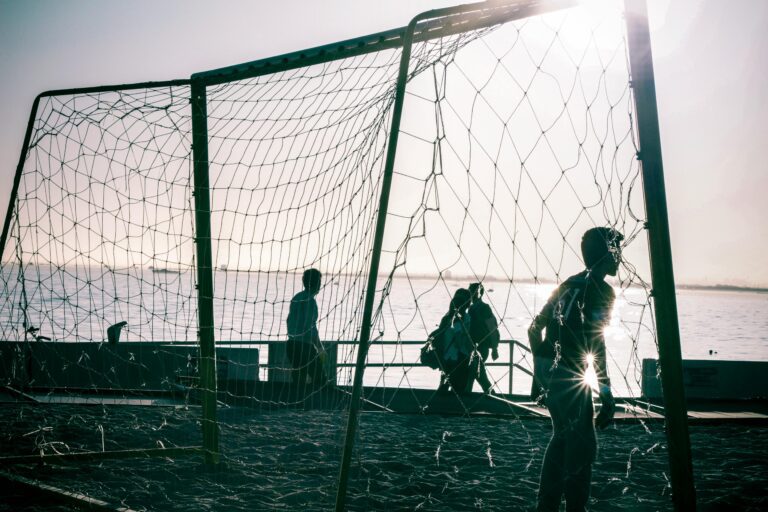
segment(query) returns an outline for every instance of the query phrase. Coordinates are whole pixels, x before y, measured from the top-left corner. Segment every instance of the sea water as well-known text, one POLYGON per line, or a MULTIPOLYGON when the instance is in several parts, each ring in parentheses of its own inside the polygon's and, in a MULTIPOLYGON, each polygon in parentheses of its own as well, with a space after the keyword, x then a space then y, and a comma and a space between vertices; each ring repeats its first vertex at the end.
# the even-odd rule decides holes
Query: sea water
MULTIPOLYGON (((108 325, 122 321, 128 322, 120 341, 197 341, 197 297, 194 269, 151 269, 136 267, 108 270, 99 267, 57 268, 44 266, 28 266, 21 281, 15 267, 6 265, 2 270, 3 294, 0 298, 0 338, 8 340, 25 339, 22 318, 39 329, 36 334, 57 341, 104 341, 108 325)), ((432 277, 411 278, 397 277, 389 282, 382 277, 378 281, 368 363, 382 365, 367 367, 363 383, 372 386, 432 388, 438 386, 439 373, 419 365, 419 349, 446 311, 453 292, 469 283, 432 277)), ((678 290, 677 296, 682 352, 684 359, 768 360, 768 293, 700 290, 678 290)), ((267 367, 267 346, 257 344, 261 341, 280 342, 287 338, 285 323, 292 296, 301 290, 301 274, 224 271, 214 272, 214 331, 217 344, 250 342, 261 349, 260 360, 267 367)), ((609 371, 617 395, 638 395, 641 384, 642 359, 659 357, 648 289, 612 281, 617 297, 605 334, 609 371)), ((317 298, 320 311, 318 326, 323 341, 354 342, 358 337, 362 316, 366 278, 359 274, 327 276, 317 298)), ((527 346, 526 330, 551 293, 556 284, 486 280, 484 300, 490 304, 499 321, 502 340, 516 340, 527 346)), ((531 377, 511 363, 530 369, 531 355, 519 346, 505 343, 500 346, 499 366, 489 367, 489 374, 500 392, 528 393, 531 377)), ((354 344, 339 344, 337 381, 343 384, 351 383, 356 355, 354 344)), ((260 375, 267 379, 266 367, 260 375)))

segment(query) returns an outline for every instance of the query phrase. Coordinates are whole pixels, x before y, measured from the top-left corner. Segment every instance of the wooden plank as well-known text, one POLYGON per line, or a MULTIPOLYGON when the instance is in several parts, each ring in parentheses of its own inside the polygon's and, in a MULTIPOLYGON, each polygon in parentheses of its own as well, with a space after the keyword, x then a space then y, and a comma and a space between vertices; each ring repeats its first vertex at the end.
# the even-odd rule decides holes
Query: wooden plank
POLYGON ((9 385, 0 386, 0 390, 1 389, 9 393, 13 397, 22 399, 26 401, 35 403, 40 401, 34 397, 28 394, 16 389, 9 385))
MULTIPOLYGON (((388 407, 361 396, 361 399, 364 405, 380 411, 393 413, 394 411, 388 407)), ((349 397, 352 397, 352 393, 344 389, 337 387, 336 390, 349 397)))
POLYGON ((497 395, 488 395, 488 397, 495 400, 500 401, 514 408, 523 410, 532 414, 535 416, 548 418, 549 414, 546 409, 536 405, 534 402, 515 402, 502 397, 497 395))
POLYGON ((107 502, 93 498, 83 494, 64 490, 47 484, 18 475, 0 471, 0 478, 7 480, 11 484, 28 488, 35 493, 41 493, 79 509, 88 510, 95 510, 111 512, 135 512, 131 509, 126 507, 111 504, 107 502))
POLYGON ((23 464, 40 464, 44 463, 55 464, 63 464, 75 462, 116 459, 162 457, 175 457, 201 454, 205 451, 202 447, 194 446, 192 447, 156 448, 148 449, 120 450, 97 452, 83 452, 63 454, 45 455, 12 456, 0 457, 0 466, 23 464))
POLYGON ((95 405, 116 405, 149 406, 175 407, 177 406, 186 405, 184 401, 167 398, 148 398, 130 397, 115 397, 92 395, 72 395, 53 394, 49 395, 39 395, 32 397, 37 403, 46 404, 95 405))
POLYGON ((751 411, 693 411, 689 410, 688 413, 689 417, 694 419, 723 420, 754 419, 768 419, 768 415, 751 411))
POLYGON ((663 420, 664 418, 663 414, 660 414, 647 408, 631 404, 632 403, 617 403, 617 409, 623 409, 624 414, 629 418, 635 418, 659 420, 663 420))

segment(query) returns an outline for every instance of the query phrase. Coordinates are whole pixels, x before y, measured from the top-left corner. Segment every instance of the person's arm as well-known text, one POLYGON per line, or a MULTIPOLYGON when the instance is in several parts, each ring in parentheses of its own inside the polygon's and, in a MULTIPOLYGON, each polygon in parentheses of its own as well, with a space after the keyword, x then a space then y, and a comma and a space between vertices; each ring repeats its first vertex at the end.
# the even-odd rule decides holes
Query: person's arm
POLYGON ((286 321, 287 325, 288 337, 295 337, 300 335, 300 328, 297 324, 299 323, 300 317, 300 313, 298 305, 295 296, 291 301, 289 307, 289 313, 286 321))
POLYGON ((591 325, 588 327, 590 331, 591 345, 590 350, 593 355, 593 364, 594 368, 600 388, 608 388, 610 391, 610 380, 608 376, 607 365, 606 348, 604 332, 609 323, 615 297, 613 290, 609 288, 606 297, 600 306, 593 312, 593 316, 590 320, 591 325))
POLYGON ((320 339, 317 324, 319 316, 318 306, 315 297, 311 297, 308 306, 308 329, 310 333, 312 342, 317 350, 321 352, 324 351, 324 347, 320 339))
POLYGON ((500 333, 497 327, 492 333, 491 354, 492 360, 496 361, 499 357, 498 347, 500 340, 500 333))
POLYGON ((615 297, 612 290, 610 290, 610 295, 605 302, 605 306, 597 311, 593 323, 592 343, 593 365, 597 377, 601 404, 601 408, 595 420, 595 425, 599 428, 604 428, 610 424, 615 412, 615 401, 611 389, 611 385, 607 369, 606 347, 605 343, 604 330, 610 321, 610 317, 615 297))
POLYGON ((537 315, 529 327, 528 332, 528 340, 530 349, 533 354, 537 353, 542 344, 544 343, 543 338, 543 330, 546 324, 546 319, 541 318, 541 315, 537 315))
POLYGON ((551 318, 555 303, 557 302, 559 294, 559 287, 551 295, 549 299, 538 315, 533 320, 528 330, 528 335, 529 347, 534 355, 538 352, 539 348, 543 345, 544 341, 542 333, 547 324, 551 318))
POLYGON ((594 344, 593 363, 594 368, 600 389, 606 388, 610 390, 611 385, 607 370, 606 355, 604 336, 602 332, 598 334, 598 336, 594 344))
POLYGON ((549 376, 553 363, 551 359, 541 356, 537 356, 545 342, 542 333, 551 319, 555 306, 559 298, 559 286, 552 294, 540 313, 535 317, 528 330, 528 341, 532 352, 533 358, 532 371, 533 369, 533 380, 531 392, 531 399, 535 401, 540 401, 549 385, 549 376))
POLYGON ((498 351, 498 347, 500 340, 500 333, 498 327, 498 322, 490 306, 491 305, 486 305, 486 309, 487 315, 485 319, 486 325, 486 331, 490 337, 490 341, 489 345, 491 349, 491 354, 493 361, 497 360, 499 356, 498 351))

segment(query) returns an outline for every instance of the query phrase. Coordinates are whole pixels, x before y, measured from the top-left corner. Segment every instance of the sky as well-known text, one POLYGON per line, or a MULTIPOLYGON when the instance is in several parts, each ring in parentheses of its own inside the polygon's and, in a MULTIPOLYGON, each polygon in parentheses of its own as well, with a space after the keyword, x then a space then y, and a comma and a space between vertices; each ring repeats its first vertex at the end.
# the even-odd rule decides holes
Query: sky
MULTIPOLYGON (((768 287, 768 200, 768 165, 761 152, 768 139, 768 59, 768 30, 768 3, 761 0, 716 1, 712 0, 648 0, 675 275, 679 284, 724 284, 768 287)), ((0 1, 0 139, 0 212, 5 212, 33 97, 44 90, 184 78, 197 72, 285 53, 403 26, 419 11, 458 3, 442 1, 422 2, 395 0, 387 2, 330 0, 281 2, 249 1, 208 2, 188 0, 113 2, 81 0, 0 1)))

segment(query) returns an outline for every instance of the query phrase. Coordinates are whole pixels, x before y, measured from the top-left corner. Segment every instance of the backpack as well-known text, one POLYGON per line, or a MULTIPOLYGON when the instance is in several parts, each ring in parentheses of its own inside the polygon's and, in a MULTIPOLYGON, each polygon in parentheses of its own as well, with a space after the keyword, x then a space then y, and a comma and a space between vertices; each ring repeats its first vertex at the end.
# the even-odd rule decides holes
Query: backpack
POLYGON ((441 365, 440 362, 440 358, 438 354, 438 346, 440 345, 439 341, 441 341, 442 335, 445 330, 438 329, 430 333, 426 342, 421 349, 420 358, 420 362, 424 365, 432 369, 439 369, 441 365))

